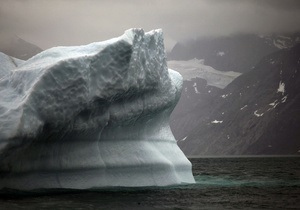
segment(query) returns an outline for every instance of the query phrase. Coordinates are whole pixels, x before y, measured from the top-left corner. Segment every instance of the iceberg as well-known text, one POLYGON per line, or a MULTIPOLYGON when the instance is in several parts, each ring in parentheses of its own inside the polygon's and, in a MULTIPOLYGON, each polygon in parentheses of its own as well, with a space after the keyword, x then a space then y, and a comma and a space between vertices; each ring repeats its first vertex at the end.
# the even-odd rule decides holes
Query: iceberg
MULTIPOLYGON (((72 189, 82 189, 121 186, 127 187, 162 186, 195 182, 191 168, 191 164, 177 145, 169 126, 169 118, 171 113, 180 97, 182 86, 182 78, 180 74, 167 68, 162 29, 154 30, 146 33, 141 29, 129 29, 122 36, 102 42, 92 43, 84 46, 68 47, 55 47, 42 52, 26 61, 16 61, 15 67, 8 68, 1 73, 0 86, 0 189, 7 188, 22 190, 71 188, 72 189)), ((12 61, 6 58, 7 63, 12 61)))

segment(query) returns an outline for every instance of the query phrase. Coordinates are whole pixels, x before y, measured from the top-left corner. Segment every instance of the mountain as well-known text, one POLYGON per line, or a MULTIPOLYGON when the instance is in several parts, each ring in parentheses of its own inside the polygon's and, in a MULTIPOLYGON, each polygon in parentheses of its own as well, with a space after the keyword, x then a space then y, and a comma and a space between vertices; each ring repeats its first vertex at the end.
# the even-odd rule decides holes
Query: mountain
POLYGON ((0 52, 4 53, 5 54, 22 60, 26 60, 39 53, 43 51, 43 50, 35 45, 28 42, 22 39, 15 35, 11 34, 3 34, 2 32, 1 36, 0 45, 0 52))
MULTIPOLYGON (((185 137, 184 134, 189 132, 196 126, 199 121, 199 118, 193 120, 189 116, 189 111, 194 109, 195 105, 200 106, 203 108, 209 108, 222 89, 230 83, 237 77, 242 74, 235 72, 225 72, 219 71, 209 66, 204 65, 203 60, 193 59, 188 61, 168 61, 168 67, 177 71, 183 76, 183 90, 179 101, 177 105, 172 113, 170 123, 174 134, 180 139, 185 137), (179 118, 181 123, 176 123, 179 118)), ((206 113, 203 109, 201 113, 206 113)), ((203 114, 202 117, 206 117, 203 114)))
POLYGON ((212 67, 221 71, 232 71, 244 73, 251 70, 255 64, 259 62, 263 57, 279 50, 280 49, 287 49, 292 47, 296 44, 300 42, 300 33, 294 33, 296 34, 280 35, 274 35, 266 36, 246 34, 235 35, 227 37, 209 38, 204 38, 195 40, 191 40, 183 43, 177 43, 168 55, 168 60, 189 60, 195 58, 200 59, 204 59, 204 64, 212 67))
MULTIPOLYGON (((300 150, 300 75, 300 45, 296 45, 295 47, 281 50, 263 58, 252 70, 240 76, 222 90, 218 89, 210 92, 214 94, 206 94, 206 98, 202 97, 201 100, 194 103, 193 107, 181 115, 173 116, 171 123, 172 129, 179 145, 186 155, 240 155, 283 154, 299 154, 300 150)), ((203 85, 204 89, 200 89, 200 92, 210 87, 203 85)))
POLYGON ((209 118, 210 107, 216 103, 216 100, 221 93, 222 89, 212 86, 208 85, 206 80, 201 78, 196 77, 189 80, 184 80, 183 84, 183 88, 180 99, 177 105, 173 111, 171 115, 170 122, 170 126, 174 135, 177 140, 183 140, 194 130, 192 129, 197 129, 197 125, 209 118))

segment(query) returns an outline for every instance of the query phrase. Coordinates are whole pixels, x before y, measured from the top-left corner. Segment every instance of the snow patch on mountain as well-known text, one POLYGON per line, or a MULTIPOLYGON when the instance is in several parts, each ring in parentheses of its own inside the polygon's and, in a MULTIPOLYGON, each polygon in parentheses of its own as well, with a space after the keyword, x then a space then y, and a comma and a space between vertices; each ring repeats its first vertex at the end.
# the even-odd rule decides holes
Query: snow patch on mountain
POLYGON ((226 98, 231 95, 233 94, 231 93, 227 93, 229 94, 225 94, 221 95, 222 98, 226 98))
POLYGON ((287 95, 285 96, 281 99, 282 104, 283 103, 285 103, 287 99, 288 95, 287 95))
POLYGON ((259 115, 258 110, 255 110, 254 114, 256 117, 260 117, 264 115, 264 113, 260 113, 259 115))
POLYGON ((281 35, 277 36, 277 37, 273 39, 273 42, 274 46, 278 48, 279 49, 287 49, 293 46, 294 45, 293 41, 294 42, 291 37, 283 36, 284 35, 281 35))
POLYGON ((185 136, 184 138, 179 141, 185 141, 186 140, 188 136, 185 136))
POLYGON ((194 83, 193 86, 196 94, 199 94, 200 93, 197 88, 197 83, 194 83))
POLYGON ((239 109, 241 110, 245 109, 248 105, 246 105, 241 108, 239 109))
POLYGON ((211 121, 211 123, 215 124, 219 124, 223 123, 223 120, 213 120, 215 121, 211 121))
POLYGON ((285 92, 285 82, 284 84, 281 80, 279 83, 279 86, 277 90, 277 93, 282 93, 283 96, 285 92))
POLYGON ((217 54, 217 55, 222 57, 223 56, 225 55, 225 52, 221 51, 220 50, 217 54))
POLYGON ((281 103, 277 101, 279 100, 276 100, 268 105, 272 106, 272 108, 270 108, 266 111, 269 111, 276 108, 276 107, 281 103))

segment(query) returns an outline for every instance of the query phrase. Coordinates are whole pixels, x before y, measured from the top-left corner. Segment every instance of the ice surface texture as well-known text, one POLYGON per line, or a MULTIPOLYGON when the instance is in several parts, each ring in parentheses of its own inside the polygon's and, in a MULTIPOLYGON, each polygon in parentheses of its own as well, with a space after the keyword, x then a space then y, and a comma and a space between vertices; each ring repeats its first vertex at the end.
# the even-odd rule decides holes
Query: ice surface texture
POLYGON ((5 187, 26 190, 44 188, 72 188, 83 189, 97 187, 126 186, 160 186, 194 182, 190 163, 177 145, 169 126, 169 117, 180 96, 182 83, 182 78, 180 74, 167 68, 163 42, 163 35, 161 30, 156 30, 146 33, 141 29, 131 29, 126 31, 124 35, 107 41, 89 44, 85 46, 67 47, 56 47, 45 51, 22 63, 8 73, 2 74, 0 85, 0 189, 5 187))

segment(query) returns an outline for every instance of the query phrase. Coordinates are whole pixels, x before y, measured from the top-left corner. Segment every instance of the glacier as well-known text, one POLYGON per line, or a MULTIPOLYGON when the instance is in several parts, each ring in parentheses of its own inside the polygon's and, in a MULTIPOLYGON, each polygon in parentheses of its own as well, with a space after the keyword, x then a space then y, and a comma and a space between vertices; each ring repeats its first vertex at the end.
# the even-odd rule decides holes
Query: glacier
MULTIPOLYGON (((210 66, 204 65, 204 61, 203 59, 199 60, 195 58, 194 59, 186 61, 176 60, 172 60, 168 61, 168 66, 172 69, 177 71, 182 75, 184 80, 190 80, 193 78, 201 78, 206 80, 208 85, 217 87, 223 89, 235 79, 241 75, 241 73, 232 71, 223 72, 225 71, 219 71, 215 69, 210 66)), ((221 55, 223 55, 222 53, 221 51, 221 55)))
POLYGON ((82 46, 62 47, 55 47, 44 51, 26 61, 17 60, 0 54, 1 62, 8 64, 0 70, 0 189, 8 188, 22 190, 71 188, 72 189, 83 189, 122 186, 126 187, 161 186, 195 182, 192 172, 191 164, 177 145, 169 126, 169 117, 180 97, 182 86, 182 77, 178 72, 168 69, 166 61, 162 30, 158 29, 146 33, 141 29, 129 29, 122 36, 101 42, 97 42, 82 46))

